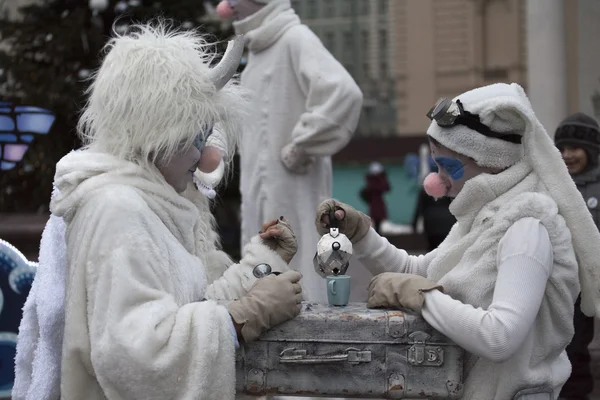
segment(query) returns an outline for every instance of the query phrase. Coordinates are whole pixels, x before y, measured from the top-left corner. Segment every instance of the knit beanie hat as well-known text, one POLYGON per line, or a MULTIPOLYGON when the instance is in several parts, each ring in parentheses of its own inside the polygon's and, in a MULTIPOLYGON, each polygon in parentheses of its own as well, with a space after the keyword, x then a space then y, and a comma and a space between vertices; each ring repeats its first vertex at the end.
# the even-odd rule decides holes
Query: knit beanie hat
POLYGON ((527 162, 539 178, 556 204, 570 231, 579 266, 579 277, 582 295, 581 309, 587 316, 600 315, 600 260, 597 256, 597 247, 600 242, 600 233, 595 225, 584 201, 568 172, 567 168, 553 141, 537 118, 523 89, 517 84, 506 84, 500 83, 471 90, 456 97, 454 101, 460 100, 465 111, 478 115, 480 122, 488 127, 496 136, 509 135, 513 138, 520 137, 520 143, 517 139, 512 141, 485 135, 464 125, 456 125, 449 127, 440 127, 434 120, 428 129, 427 134, 449 149, 473 159, 480 166, 505 169, 521 161, 527 162))
POLYGON ((600 128, 597 121, 593 118, 583 113, 579 112, 564 119, 559 125, 555 133, 555 144, 560 149, 566 145, 570 145, 581 148, 588 154, 588 162, 592 165, 597 165, 600 152, 600 128))

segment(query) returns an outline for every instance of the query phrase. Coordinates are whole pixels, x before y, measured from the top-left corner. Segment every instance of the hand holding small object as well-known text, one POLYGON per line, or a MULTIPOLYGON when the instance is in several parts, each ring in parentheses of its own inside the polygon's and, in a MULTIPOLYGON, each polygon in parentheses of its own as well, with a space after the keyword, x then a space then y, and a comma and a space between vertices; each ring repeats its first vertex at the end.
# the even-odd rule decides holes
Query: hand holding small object
POLYGON ((317 208, 315 223, 316 228, 320 235, 328 234, 331 223, 330 215, 333 210, 335 217, 338 221, 339 232, 345 234, 348 238, 354 244, 361 240, 368 232, 371 226, 371 219, 366 215, 358 211, 351 206, 337 201, 333 199, 329 199, 322 202, 317 208))
POLYGON ((287 263, 289 263, 297 252, 297 241, 294 233, 288 221, 282 216, 277 220, 273 220, 263 224, 262 229, 259 234, 264 244, 274 251, 287 263))
POLYGON ((302 307, 302 288, 299 282, 303 275, 296 271, 288 271, 278 276, 270 275, 258 280, 245 296, 229 304, 228 309, 234 323, 238 337, 246 342, 250 342, 257 339, 263 332, 297 316, 300 312, 302 307))

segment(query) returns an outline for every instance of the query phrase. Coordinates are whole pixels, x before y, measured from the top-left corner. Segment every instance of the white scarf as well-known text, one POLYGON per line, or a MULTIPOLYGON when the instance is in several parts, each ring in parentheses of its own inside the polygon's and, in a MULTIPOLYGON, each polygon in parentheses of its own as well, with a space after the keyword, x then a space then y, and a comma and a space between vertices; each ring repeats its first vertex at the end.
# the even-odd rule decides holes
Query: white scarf
POLYGON ((269 47, 276 41, 291 27, 301 23, 299 18, 291 6, 290 0, 274 0, 257 12, 250 16, 242 20, 233 23, 236 34, 241 35, 245 35, 245 39, 250 51, 256 53, 264 50, 269 47))

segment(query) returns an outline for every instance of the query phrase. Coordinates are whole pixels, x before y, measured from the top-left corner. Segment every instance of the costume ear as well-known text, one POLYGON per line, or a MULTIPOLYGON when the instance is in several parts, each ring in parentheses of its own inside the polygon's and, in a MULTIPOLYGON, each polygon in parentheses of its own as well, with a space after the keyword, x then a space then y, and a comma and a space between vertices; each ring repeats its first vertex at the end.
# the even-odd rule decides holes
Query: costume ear
POLYGON ((502 98, 498 98, 495 106, 482 116, 481 117, 482 122, 490 127, 490 129, 499 133, 516 134, 523 136, 527 127, 527 118, 511 98, 504 98, 508 101, 503 102, 502 98))

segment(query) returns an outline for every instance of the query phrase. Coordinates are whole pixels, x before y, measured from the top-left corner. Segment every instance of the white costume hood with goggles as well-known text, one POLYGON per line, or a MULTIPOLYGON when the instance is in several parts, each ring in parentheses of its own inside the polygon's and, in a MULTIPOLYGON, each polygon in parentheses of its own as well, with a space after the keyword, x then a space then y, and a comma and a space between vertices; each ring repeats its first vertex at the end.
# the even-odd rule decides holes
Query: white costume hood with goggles
POLYGON ((500 169, 506 169, 521 161, 527 163, 537 175, 558 207, 559 213, 564 219, 571 233, 573 246, 579 266, 579 277, 582 295, 582 311, 589 316, 600 315, 600 262, 597 249, 600 242, 600 235, 581 195, 570 176, 558 150, 535 115, 531 105, 523 89, 518 84, 496 84, 472 90, 459 96, 452 101, 441 101, 427 114, 433 121, 428 129, 427 134, 449 149, 473 159, 479 166, 500 169))

